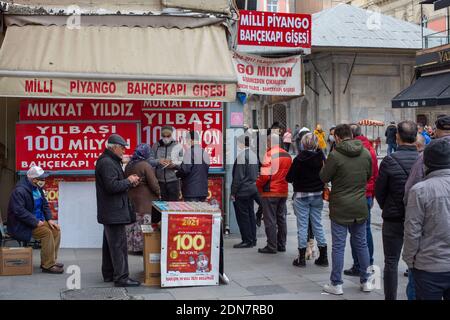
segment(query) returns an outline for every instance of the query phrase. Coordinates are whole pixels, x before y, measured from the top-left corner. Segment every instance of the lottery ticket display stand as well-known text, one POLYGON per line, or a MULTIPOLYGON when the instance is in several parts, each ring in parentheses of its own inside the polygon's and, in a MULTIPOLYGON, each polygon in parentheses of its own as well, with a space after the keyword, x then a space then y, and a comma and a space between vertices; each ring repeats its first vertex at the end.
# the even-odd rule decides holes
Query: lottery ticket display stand
POLYGON ((154 209, 161 212, 161 287, 200 286, 219 285, 219 260, 221 213, 220 209, 205 202, 167 202, 159 201, 154 203, 154 209))

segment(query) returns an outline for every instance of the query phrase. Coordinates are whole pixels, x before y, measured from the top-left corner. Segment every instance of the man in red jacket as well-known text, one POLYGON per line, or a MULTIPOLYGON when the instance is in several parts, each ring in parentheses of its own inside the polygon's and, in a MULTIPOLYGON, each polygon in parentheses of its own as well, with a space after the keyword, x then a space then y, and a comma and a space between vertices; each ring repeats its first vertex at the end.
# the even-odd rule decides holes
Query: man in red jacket
POLYGON ((267 149, 263 162, 260 175, 256 182, 257 187, 262 199, 263 217, 267 239, 267 246, 257 251, 261 253, 269 253, 286 252, 287 225, 286 220, 287 210, 286 203, 288 195, 288 184, 285 178, 290 168, 292 162, 292 158, 285 150, 280 147, 280 136, 276 134, 271 134, 270 128, 268 131, 267 149))
MULTIPOLYGON (((374 250, 373 241, 371 230, 370 218, 371 216, 371 208, 373 207, 373 203, 375 192, 375 182, 377 178, 378 174, 378 162, 375 150, 370 142, 366 137, 362 135, 361 128, 358 124, 352 124, 351 127, 354 139, 362 141, 364 147, 370 152, 372 159, 372 175, 366 186, 366 195, 369 214, 368 216, 366 233, 370 259, 370 265, 373 265, 373 254, 374 250)), ((344 274, 350 276, 360 276, 360 268, 357 257, 355 254, 356 251, 352 248, 353 265, 351 269, 344 270, 344 274)))

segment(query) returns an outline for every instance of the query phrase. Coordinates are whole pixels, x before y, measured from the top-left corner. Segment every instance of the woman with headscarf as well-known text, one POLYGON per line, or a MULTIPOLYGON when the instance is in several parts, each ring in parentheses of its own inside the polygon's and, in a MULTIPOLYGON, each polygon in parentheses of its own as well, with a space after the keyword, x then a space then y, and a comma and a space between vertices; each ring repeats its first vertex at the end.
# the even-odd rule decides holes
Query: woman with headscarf
POLYGON ((160 189, 158 181, 155 175, 154 170, 151 166, 148 161, 151 155, 151 149, 149 145, 145 144, 139 144, 136 148, 132 157, 125 169, 125 174, 127 177, 134 174, 138 175, 141 178, 138 186, 129 190, 129 197, 133 205, 136 215, 136 222, 127 226, 127 242, 129 251, 137 254, 143 252, 143 237, 141 227, 142 224, 150 224, 153 219, 151 216, 152 214, 152 202, 160 198, 160 189))

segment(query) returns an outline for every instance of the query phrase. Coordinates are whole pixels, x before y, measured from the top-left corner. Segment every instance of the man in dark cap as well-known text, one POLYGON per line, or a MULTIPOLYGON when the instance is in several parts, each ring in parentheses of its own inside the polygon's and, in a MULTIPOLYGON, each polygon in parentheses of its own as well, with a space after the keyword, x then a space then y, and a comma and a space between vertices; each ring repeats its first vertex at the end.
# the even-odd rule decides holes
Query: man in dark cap
MULTIPOLYGON (((423 180, 425 173, 423 168, 424 164, 423 159, 423 154, 420 154, 417 160, 411 169, 411 171, 407 181, 405 185, 405 193, 404 200, 405 206, 407 203, 408 195, 411 188, 417 183, 423 180)), ((442 139, 446 140, 450 142, 450 116, 446 116, 442 117, 439 117, 435 123, 436 126, 435 135, 437 139, 442 139)))
POLYGON ((102 273, 105 282, 114 282, 117 287, 139 286, 140 282, 133 280, 129 278, 127 244, 126 231, 125 226, 135 221, 133 217, 134 212, 131 207, 127 194, 129 189, 138 185, 140 178, 136 175, 132 175, 126 178, 122 167, 122 159, 128 144, 120 135, 114 134, 108 138, 106 149, 97 161, 95 171, 97 203, 97 218, 99 223, 104 225, 102 256, 102 273))
MULTIPOLYGON (((450 209, 450 141, 441 138, 430 143, 425 149, 423 157, 425 176, 424 180, 411 187, 408 198, 405 217, 405 226, 403 258, 413 275, 417 300, 450 300, 450 240, 449 233, 450 209)), ((441 122, 440 127, 445 128, 441 122)))

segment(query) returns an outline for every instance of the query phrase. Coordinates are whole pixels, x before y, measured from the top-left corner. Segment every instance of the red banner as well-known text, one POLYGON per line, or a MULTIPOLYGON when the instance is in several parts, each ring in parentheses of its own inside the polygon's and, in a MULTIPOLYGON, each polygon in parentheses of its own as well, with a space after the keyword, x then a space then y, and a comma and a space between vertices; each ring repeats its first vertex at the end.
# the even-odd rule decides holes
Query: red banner
POLYGON ((311 15, 305 14, 299 14, 277 13, 241 10, 239 12, 240 16, 238 28, 238 46, 266 46, 270 47, 303 48, 311 48, 311 28, 312 22, 311 15))
POLYGON ((45 170, 60 172, 87 171, 91 171, 95 170, 95 164, 98 158, 105 149, 107 140, 110 135, 114 133, 119 134, 126 139, 129 145, 127 148, 126 155, 131 155, 139 140, 139 127, 137 123, 123 122, 112 122, 108 123, 81 123, 75 124, 59 123, 20 123, 16 124, 16 171, 27 171, 31 165, 36 165, 40 166, 45 170))
POLYGON ((92 120, 90 121, 107 120, 119 121, 126 120, 132 120, 139 121, 141 116, 141 111, 142 101, 124 100, 102 100, 80 99, 27 99, 21 100, 20 107, 20 121, 73 121, 92 120))
POLYGON ((222 102, 214 101, 172 101, 150 100, 142 101, 142 107, 150 109, 150 108, 163 109, 178 109, 176 108, 185 109, 207 109, 211 108, 218 109, 222 108, 222 102))
POLYGON ((200 132, 202 145, 209 154, 210 158, 210 163, 212 168, 221 168, 223 165, 223 116, 222 110, 201 110, 197 111, 187 110, 179 110, 144 109, 142 113, 142 142, 152 145, 160 139, 161 135, 161 130, 163 126, 171 126, 175 128, 174 138, 184 146, 187 146, 186 140, 190 130, 194 130, 200 132))
POLYGON ((223 177, 217 176, 211 176, 213 177, 209 177, 208 184, 208 193, 207 202, 211 204, 212 205, 218 205, 219 207, 222 211, 223 213, 223 205, 222 201, 223 195, 223 177))

